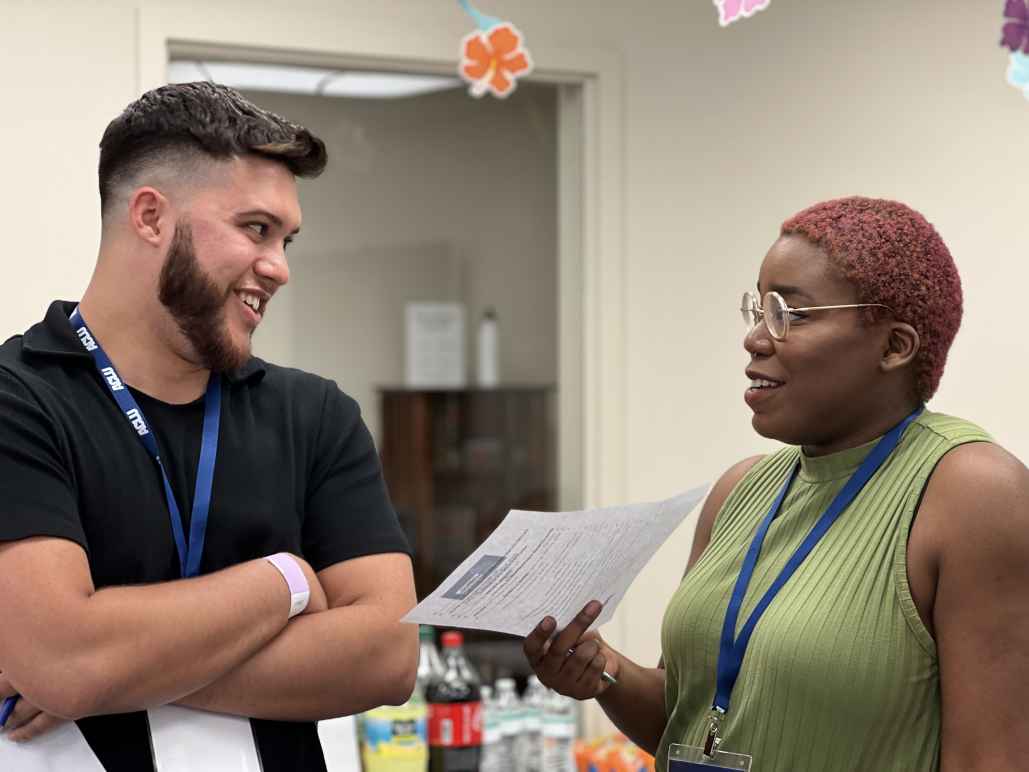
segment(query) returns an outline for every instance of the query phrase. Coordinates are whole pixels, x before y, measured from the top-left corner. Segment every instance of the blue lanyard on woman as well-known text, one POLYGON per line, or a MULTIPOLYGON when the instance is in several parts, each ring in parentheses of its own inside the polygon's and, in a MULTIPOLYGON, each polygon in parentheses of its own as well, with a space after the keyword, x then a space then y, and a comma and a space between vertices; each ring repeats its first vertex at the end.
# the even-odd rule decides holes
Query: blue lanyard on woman
POLYGON ((220 377, 213 372, 209 379, 204 399, 205 408, 201 446, 190 525, 190 538, 187 546, 181 517, 170 482, 162 462, 156 441, 138 405, 118 374, 113 364, 89 329, 77 306, 69 319, 72 328, 84 347, 92 356, 103 381, 150 455, 156 463, 161 473, 174 537, 179 557, 181 576, 186 577, 196 576, 199 572, 210 505, 218 441, 221 406, 220 377))
POLYGON ((778 514, 786 494, 796 476, 800 466, 798 461, 759 527, 745 558, 728 605, 721 636, 718 660, 716 693, 710 714, 708 731, 703 753, 710 758, 720 742, 721 721, 729 710, 731 694, 738 677, 751 635, 759 619, 773 599, 832 525, 894 450, 907 427, 925 408, 921 405, 883 436, 832 502, 755 607, 734 641, 734 635, 739 612, 755 569, 756 563, 769 527, 778 514))

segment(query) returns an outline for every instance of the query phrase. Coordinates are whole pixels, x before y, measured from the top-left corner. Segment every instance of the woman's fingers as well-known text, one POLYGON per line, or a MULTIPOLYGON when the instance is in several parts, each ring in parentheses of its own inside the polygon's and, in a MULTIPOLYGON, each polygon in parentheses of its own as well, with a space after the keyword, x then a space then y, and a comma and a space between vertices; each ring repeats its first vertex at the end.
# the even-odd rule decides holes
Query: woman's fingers
POLYGON ((549 639, 555 628, 556 624, 555 620, 549 616, 544 618, 524 640, 523 645, 523 651, 528 661, 534 668, 546 652, 549 639))
POLYGON ((602 653, 603 642, 598 633, 589 629, 601 612, 602 606, 598 601, 590 601, 565 628, 555 634, 556 622, 552 617, 546 617, 524 640, 523 651, 528 661, 543 684, 560 693, 580 699, 589 699, 602 693, 609 685, 602 679, 607 659, 602 653))
POLYGON ((540 661, 539 669, 552 678, 560 672, 569 658, 569 653, 579 644, 582 637, 599 614, 601 609, 601 604, 595 600, 589 602, 564 629, 557 634, 547 652, 540 661))
POLYGON ((598 651, 590 661, 580 680, 595 694, 601 693, 611 685, 602 678, 607 662, 606 657, 598 651))
POLYGON ((589 667, 594 658, 599 654, 599 644, 595 641, 590 641, 579 644, 567 657, 562 669, 562 677, 572 684, 579 682, 588 672, 589 667))

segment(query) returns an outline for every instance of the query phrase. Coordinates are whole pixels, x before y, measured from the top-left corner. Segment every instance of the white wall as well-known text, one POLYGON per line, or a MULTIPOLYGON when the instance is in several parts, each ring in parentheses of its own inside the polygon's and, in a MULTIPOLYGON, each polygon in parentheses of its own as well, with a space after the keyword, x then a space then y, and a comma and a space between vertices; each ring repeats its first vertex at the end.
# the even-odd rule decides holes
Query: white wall
POLYGON ((460 301, 466 305, 469 383, 474 383, 476 324, 486 307, 494 307, 499 315, 501 377, 504 384, 555 383, 557 378, 557 249, 556 88, 530 84, 503 101, 473 102, 462 88, 397 100, 325 98, 255 92, 246 94, 258 104, 304 125, 326 140, 331 164, 320 178, 300 183, 304 229, 289 251, 292 280, 275 301, 255 340, 255 352, 335 378, 363 407, 368 426, 378 438, 378 387, 402 385, 404 373, 403 305, 405 301, 460 301))
MULTIPOLYGON (((900 199, 919 209, 935 224, 953 252, 963 277, 966 311, 941 388, 929 407, 977 420, 1024 460, 1029 460, 1029 415, 1021 396, 1029 365, 1024 318, 1011 290, 1029 281, 1022 243, 1029 180, 1016 170, 1029 148, 1029 102, 1004 82, 1007 54, 999 47, 1000 4, 980 2, 808 2, 804 0, 774 0, 768 10, 725 31, 715 25, 711 3, 678 4, 679 13, 654 15, 650 30, 635 29, 627 48, 628 435, 628 497, 638 499, 671 493, 690 481, 714 477, 731 462, 769 446, 749 433, 749 411, 742 402, 745 360, 734 304, 739 294, 754 282, 760 260, 786 216, 815 201, 854 193, 900 199), (675 86, 655 89, 673 74, 675 86)), ((683 533, 677 544, 669 542, 633 588, 625 631, 629 649, 645 658, 656 657, 658 624, 669 586, 683 569, 689 540, 683 533)))
MULTIPOLYGON (((624 239, 627 499, 655 499, 716 475, 728 464, 767 445, 752 435, 742 398, 744 361, 736 303, 785 216, 822 198, 855 193, 893 197, 909 202, 934 221, 957 258, 964 280, 967 312, 941 389, 931 407, 976 419, 1023 459, 1029 458, 1029 421, 1021 396, 1029 371, 1022 300, 1029 278, 1022 241, 1029 184, 1020 160, 1029 157, 1029 103, 1003 81, 1007 55, 998 46, 1001 5, 963 0, 774 1, 767 11, 725 30, 718 28, 712 4, 703 0, 652 0, 644 4, 585 0, 498 0, 486 10, 513 18, 541 57, 559 48, 588 46, 614 51, 624 66, 624 239)), ((0 38, 0 65, 30 81, 12 87, 6 75, 0 138, 8 183, 0 197, 7 227, 7 291, 0 313, 0 329, 16 331, 37 317, 49 296, 71 293, 84 282, 96 242, 94 176, 96 139, 113 113, 132 97, 137 59, 132 14, 141 3, 8 2, 0 38)), ((290 14, 324 13, 326 31, 356 25, 380 34, 453 46, 472 27, 453 2, 416 0, 294 0, 290 14)), ((611 637, 642 662, 657 660, 660 614, 687 557, 689 534, 685 529, 669 542, 635 585, 611 637)), ((239 25, 266 38, 279 17, 273 3, 216 1, 206 8, 239 9, 239 25)), ((155 0, 144 6, 195 13, 201 31, 204 17, 187 3, 155 0)))

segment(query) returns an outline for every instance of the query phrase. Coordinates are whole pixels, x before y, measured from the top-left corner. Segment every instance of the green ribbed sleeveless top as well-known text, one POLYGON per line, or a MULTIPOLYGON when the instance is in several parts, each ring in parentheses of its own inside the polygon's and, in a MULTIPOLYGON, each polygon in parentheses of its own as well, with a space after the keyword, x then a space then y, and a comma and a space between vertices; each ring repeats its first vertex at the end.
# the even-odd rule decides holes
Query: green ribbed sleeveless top
MULTIPOLYGON (((906 430, 897 448, 816 546, 765 611, 752 635, 723 725, 722 750, 753 755, 752 772, 937 771, 940 736, 939 672, 935 642, 918 616, 907 581, 907 536, 931 470, 947 451, 963 443, 991 440, 981 428, 960 419, 925 411, 906 430)), ((658 770, 666 770, 669 744, 702 745, 715 689, 719 641, 726 609, 745 554, 757 528, 799 458, 802 467, 767 535, 738 619, 737 634, 768 587, 875 443, 820 457, 808 458, 796 447, 787 447, 757 462, 730 493, 715 520, 709 544, 672 597, 662 627, 668 721, 658 752, 658 770)))

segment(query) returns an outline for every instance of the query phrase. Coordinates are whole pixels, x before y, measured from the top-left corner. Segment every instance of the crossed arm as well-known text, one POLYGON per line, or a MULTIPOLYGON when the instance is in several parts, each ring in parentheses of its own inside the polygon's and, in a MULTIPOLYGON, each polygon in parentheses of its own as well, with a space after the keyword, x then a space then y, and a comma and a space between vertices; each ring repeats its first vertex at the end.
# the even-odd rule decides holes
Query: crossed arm
POLYGON ((202 577, 137 587, 94 589, 84 551, 71 541, 43 537, 0 544, 0 605, 4 622, 0 627, 0 696, 11 691, 21 694, 19 712, 31 710, 66 718, 131 711, 173 702, 215 711, 286 720, 312 720, 356 712, 384 702, 401 702, 411 693, 417 664, 417 631, 397 620, 415 603, 409 558, 399 554, 373 555, 336 564, 315 575, 303 561, 314 599, 306 614, 287 621, 289 591, 277 570, 264 560, 251 561, 202 577))
POLYGON ((326 611, 296 617, 283 632, 247 660, 208 686, 178 700, 179 704, 224 713, 280 720, 315 720, 360 712, 381 704, 403 704, 414 688, 418 654, 417 626, 397 621, 416 604, 410 559, 404 554, 387 554, 362 557, 336 564, 317 573, 329 603, 326 611))

